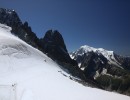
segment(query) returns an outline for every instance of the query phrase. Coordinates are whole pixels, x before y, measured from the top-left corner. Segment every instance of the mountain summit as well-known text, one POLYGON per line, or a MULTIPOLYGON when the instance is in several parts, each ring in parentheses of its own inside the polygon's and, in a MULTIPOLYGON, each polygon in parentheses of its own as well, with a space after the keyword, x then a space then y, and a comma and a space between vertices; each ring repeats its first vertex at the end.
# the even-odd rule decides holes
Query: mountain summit
POLYGON ((109 51, 102 48, 96 48, 85 45, 86 46, 82 46, 74 52, 70 53, 71 58, 77 61, 80 69, 82 70, 86 77, 96 82, 105 88, 105 89, 115 91, 122 93, 128 94, 129 96, 130 92, 129 91, 130 87, 129 82, 130 84, 130 58, 128 57, 126 57, 120 56, 116 54, 112 51, 109 51))
MULTIPOLYGON (((115 54, 114 51, 109 51, 102 48, 97 48, 91 47, 87 45, 83 45, 85 46, 81 46, 79 49, 72 53, 70 53, 71 58, 76 60, 77 59, 79 59, 77 58, 85 55, 86 54, 90 54, 88 53, 92 52, 98 55, 98 56, 101 55, 107 60, 107 62, 121 68, 123 68, 127 70, 127 69, 130 70, 130 60, 127 59, 130 59, 129 57, 125 57, 115 54), (127 64, 124 64, 125 63, 127 64)), ((80 68, 81 62, 77 60, 78 63, 79 65, 80 68)), ((102 62, 103 64, 103 61, 102 62)))
POLYGON ((5 24, 9 26, 14 27, 17 25, 20 26, 18 25, 22 25, 22 23, 20 19, 15 11, 16 10, 10 9, 8 9, 0 8, 0 22, 3 24, 5 24))
POLYGON ((44 37, 44 38, 41 39, 43 46, 44 51, 50 56, 52 56, 53 59, 56 60, 66 63, 72 64, 73 66, 77 66, 77 65, 76 61, 72 60, 69 55, 68 50, 67 52, 66 46, 63 39, 62 35, 56 30, 54 31, 51 30, 47 31, 44 37))

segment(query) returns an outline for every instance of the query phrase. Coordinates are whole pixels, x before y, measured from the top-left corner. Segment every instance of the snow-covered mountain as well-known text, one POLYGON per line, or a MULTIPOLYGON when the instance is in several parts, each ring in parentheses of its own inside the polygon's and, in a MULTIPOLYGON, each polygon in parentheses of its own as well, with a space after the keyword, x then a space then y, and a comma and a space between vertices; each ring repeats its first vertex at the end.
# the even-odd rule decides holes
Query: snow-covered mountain
POLYGON ((109 51, 102 48, 96 48, 85 45, 86 46, 81 46, 79 49, 74 52, 70 53, 71 58, 77 61, 80 69, 82 70, 86 77, 94 81, 95 81, 102 86, 107 90, 116 91, 120 93, 128 94, 128 95, 130 94, 129 91, 130 87, 128 79, 129 81, 130 79, 130 58, 128 57, 126 57, 120 56, 116 54, 112 51, 109 51), (124 85, 128 84, 127 85, 127 86, 124 85), (127 88, 124 88, 125 87, 127 88))
MULTIPOLYGON (((115 64, 120 67, 121 67, 119 62, 115 59, 114 54, 114 52, 113 51, 109 51, 102 48, 97 48, 91 47, 87 45, 83 45, 85 46, 81 46, 79 49, 72 53, 70 53, 71 58, 76 60, 78 56, 83 56, 83 55, 88 53, 93 52, 99 55, 101 55, 102 54, 110 63, 115 64)), ((81 62, 77 62, 79 63, 79 68, 81 64, 81 62)))
POLYGON ((87 87, 84 86, 72 80, 69 79, 70 75, 65 72, 53 61, 44 54, 43 53, 27 44, 15 36, 11 34, 11 28, 2 24, 0 24, 0 100, 52 100, 74 100, 72 99, 79 100, 87 100, 85 99, 94 100, 96 99, 101 100, 129 100, 130 98, 130 97, 118 94, 105 91, 93 88, 87 87))
MULTIPOLYGON (((85 46, 82 46, 74 52, 72 52, 70 53, 70 57, 78 62, 79 67, 80 67, 82 62, 80 58, 81 57, 85 56, 83 55, 87 55, 91 52, 92 52, 98 55, 101 55, 107 59, 109 64, 112 64, 123 69, 127 69, 130 70, 130 57, 125 57, 115 54, 114 51, 109 51, 102 48, 97 48, 91 47, 87 45, 83 45, 85 46)), ((102 62, 103 64, 103 61, 102 62)))

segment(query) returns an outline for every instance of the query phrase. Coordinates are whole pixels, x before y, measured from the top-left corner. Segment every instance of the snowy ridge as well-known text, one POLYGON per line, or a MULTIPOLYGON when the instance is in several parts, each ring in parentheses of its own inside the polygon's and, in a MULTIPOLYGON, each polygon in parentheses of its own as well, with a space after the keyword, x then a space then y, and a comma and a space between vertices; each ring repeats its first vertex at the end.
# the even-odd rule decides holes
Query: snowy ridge
POLYGON ((88 87, 85 87, 82 85, 73 81, 66 77, 61 74, 62 73, 67 74, 61 69, 60 69, 58 65, 48 57, 44 54, 36 49, 27 44, 18 38, 12 35, 10 31, 11 29, 10 27, 0 24, 0 90, 3 89, 0 92, 0 100, 14 100, 10 98, 10 95, 14 93, 12 93, 14 90, 15 96, 15 100, 82 100, 86 100, 86 97, 89 100, 97 100, 95 99, 102 100, 130 100, 130 97, 110 92, 88 87), (15 86, 16 88, 10 91, 9 89, 15 86), (9 88, 5 88, 2 86, 9 86, 9 88))
POLYGON ((109 51, 102 48, 97 48, 91 47, 87 45, 83 45, 85 46, 82 46, 77 50, 74 52, 72 53, 74 54, 70 54, 70 56, 73 60, 75 56, 78 55, 82 56, 83 55, 86 53, 86 54, 90 52, 94 52, 98 54, 98 55, 102 54, 106 59, 107 57, 107 60, 111 63, 116 65, 122 68, 119 63, 120 62, 117 62, 114 56, 114 52, 113 51, 109 51))
POLYGON ((108 51, 102 48, 96 48, 85 45, 83 46, 82 46, 75 52, 73 53, 80 55, 84 55, 84 53, 93 52, 91 51, 96 52, 99 54, 100 54, 104 55, 107 59, 111 59, 111 57, 115 57, 113 55, 113 51, 108 51))

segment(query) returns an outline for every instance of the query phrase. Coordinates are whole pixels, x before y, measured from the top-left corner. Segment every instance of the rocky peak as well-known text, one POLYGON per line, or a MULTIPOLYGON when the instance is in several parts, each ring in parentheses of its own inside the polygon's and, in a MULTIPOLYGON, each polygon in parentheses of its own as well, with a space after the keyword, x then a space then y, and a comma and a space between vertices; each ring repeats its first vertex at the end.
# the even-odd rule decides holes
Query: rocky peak
POLYGON ((54 60, 60 65, 68 71, 66 72, 69 72, 74 76, 78 77, 84 80, 85 80, 84 74, 83 73, 80 69, 79 67, 78 69, 78 65, 76 61, 70 58, 69 54, 66 48, 66 46, 64 42, 64 40, 61 34, 56 30, 52 31, 54 30, 48 30, 45 35, 44 38, 41 39, 42 45, 43 48, 45 53, 51 58, 54 60))
POLYGON ((47 52, 48 56, 49 56, 53 59, 61 62, 66 63, 73 65, 77 65, 77 62, 71 59, 66 48, 66 46, 64 42, 64 40, 61 34, 56 30, 52 31, 54 30, 48 30, 45 35, 44 38, 41 39, 43 46, 43 47, 45 51, 46 54, 47 52))
POLYGON ((36 48, 41 49, 39 50, 43 51, 39 44, 40 44, 39 41, 39 40, 34 32, 32 32, 31 28, 26 21, 24 24, 23 24, 20 19, 18 15, 14 10, 10 9, 8 9, 0 8, 0 23, 3 24, 4 24, 11 27, 12 28, 11 32, 15 35, 19 37, 19 38, 23 40, 27 43, 36 48))
POLYGON ((8 9, 0 8, 0 22, 3 24, 5 24, 11 27, 13 27, 19 25, 17 26, 22 25, 22 23, 17 14, 14 10, 10 9, 8 9))
POLYGON ((68 52, 65 45, 62 35, 56 30, 52 31, 54 30, 48 30, 45 35, 43 39, 44 42, 47 42, 56 46, 58 46, 64 50, 66 52, 68 52))

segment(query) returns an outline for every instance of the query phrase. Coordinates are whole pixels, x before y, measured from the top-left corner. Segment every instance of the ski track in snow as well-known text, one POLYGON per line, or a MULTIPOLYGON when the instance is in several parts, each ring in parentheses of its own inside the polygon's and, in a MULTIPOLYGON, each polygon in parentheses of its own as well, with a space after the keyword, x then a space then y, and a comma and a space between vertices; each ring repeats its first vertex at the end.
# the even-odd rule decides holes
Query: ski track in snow
MULTIPOLYGON (((64 77, 59 71, 64 73, 65 74, 66 74, 59 66, 44 54, 36 49, 32 47, 10 33, 11 28, 7 26, 0 24, 0 89, 5 85, 10 86, 8 87, 13 87, 15 86, 15 96, 16 100, 130 100, 130 97, 127 96, 101 90, 94 88, 86 87, 76 82, 71 80, 67 77, 64 77)), ((12 91, 8 92, 6 91, 10 88, 4 88, 0 93, 0 100, 15 100, 8 96, 12 93, 12 91)))

